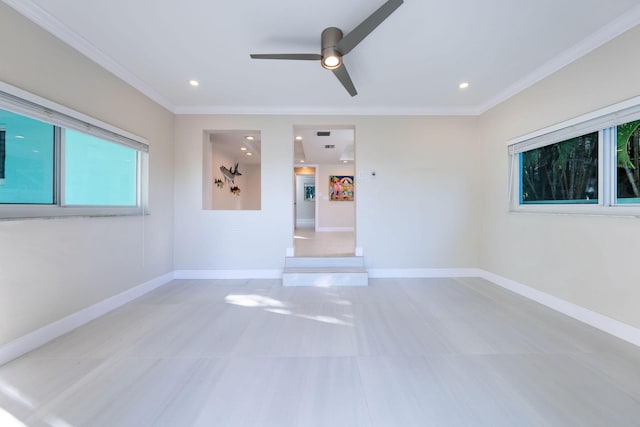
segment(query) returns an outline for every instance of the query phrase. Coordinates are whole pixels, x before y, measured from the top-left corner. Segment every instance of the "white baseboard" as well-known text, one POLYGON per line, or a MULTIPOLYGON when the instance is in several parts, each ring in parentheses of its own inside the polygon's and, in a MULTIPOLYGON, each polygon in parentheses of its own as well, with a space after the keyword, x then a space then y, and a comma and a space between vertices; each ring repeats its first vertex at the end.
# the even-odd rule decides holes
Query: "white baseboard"
POLYGON ((480 277, 497 285, 584 323, 640 347, 640 329, 634 327, 546 293, 512 280, 478 268, 453 268, 451 269, 368 269, 370 278, 433 278, 480 277))
POLYGON ((172 272, 151 280, 79 311, 47 325, 5 344, 0 347, 0 366, 37 348, 56 338, 61 336, 137 298, 168 283, 175 278, 172 272))
POLYGON ((474 268, 437 268, 415 269, 367 269, 370 278, 444 278, 467 277, 479 277, 482 271, 482 270, 474 268))
MULTIPOLYGON (((77 312, 5 344, 0 347, 0 366, 33 350, 143 295, 168 283, 174 279, 282 279, 282 270, 278 269, 269 270, 177 270, 154 279, 77 312)), ((368 269, 369 278, 437 278, 480 277, 504 288, 635 345, 640 347, 640 330, 629 325, 512 280, 478 268, 429 268, 425 269, 368 269)))
POLYGON ((640 346, 640 330, 629 325, 559 298, 512 280, 484 270, 479 270, 481 274, 479 276, 495 284, 566 315, 637 346, 640 346))
POLYGON ((352 232, 355 230, 354 227, 316 227, 315 231, 318 232, 352 232))
POLYGON ((175 279, 282 279, 282 269, 254 270, 248 269, 250 270, 178 270, 174 271, 175 279))

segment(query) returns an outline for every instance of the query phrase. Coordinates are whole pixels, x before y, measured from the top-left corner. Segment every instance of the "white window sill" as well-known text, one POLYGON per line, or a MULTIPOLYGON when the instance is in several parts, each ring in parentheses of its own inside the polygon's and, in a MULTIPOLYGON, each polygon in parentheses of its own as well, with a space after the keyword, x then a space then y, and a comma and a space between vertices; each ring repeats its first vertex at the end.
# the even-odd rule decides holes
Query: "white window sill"
POLYGON ((62 207, 53 205, 49 206, 19 205, 12 205, 10 206, 0 206, 0 221, 10 221, 32 219, 51 219, 77 217, 98 217, 121 216, 139 216, 143 214, 142 208, 138 207, 62 207))
POLYGON ((640 205, 626 206, 618 205, 614 206, 588 205, 517 205, 519 206, 509 208, 509 212, 514 213, 548 214, 567 215, 602 216, 625 217, 640 217, 640 205))

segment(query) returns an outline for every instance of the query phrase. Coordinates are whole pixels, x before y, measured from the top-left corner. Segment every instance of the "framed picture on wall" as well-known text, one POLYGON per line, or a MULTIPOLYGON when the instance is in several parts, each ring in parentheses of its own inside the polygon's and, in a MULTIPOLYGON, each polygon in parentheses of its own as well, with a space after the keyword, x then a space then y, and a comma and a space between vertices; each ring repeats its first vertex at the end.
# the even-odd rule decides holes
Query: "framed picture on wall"
POLYGON ((308 183, 304 183, 304 200, 307 201, 311 201, 315 200, 315 184, 308 183))
POLYGON ((329 201, 354 201, 354 176, 341 176, 331 175, 329 178, 329 201))

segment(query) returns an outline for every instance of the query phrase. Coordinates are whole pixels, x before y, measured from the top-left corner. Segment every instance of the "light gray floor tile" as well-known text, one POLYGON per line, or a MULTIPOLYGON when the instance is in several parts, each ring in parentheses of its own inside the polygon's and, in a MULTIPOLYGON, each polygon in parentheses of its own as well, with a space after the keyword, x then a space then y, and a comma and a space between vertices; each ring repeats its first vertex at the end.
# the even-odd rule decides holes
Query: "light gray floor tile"
POLYGON ((359 378, 358 368, 354 358, 238 358, 231 362, 213 391, 208 394, 198 418, 190 426, 264 426, 283 427, 342 426, 346 427, 369 426, 368 416, 359 378))
POLYGON ((284 288, 274 280, 177 280, 0 368, 0 409, 29 426, 214 426, 218 427, 401 426, 640 426, 640 349, 480 279, 373 279, 367 288, 284 288))
POLYGON ((307 303, 302 305, 287 304, 281 307, 271 307, 263 309, 259 314, 259 318, 246 329, 233 354, 244 356, 355 356, 357 352, 352 309, 348 306, 318 303, 314 304, 307 303))
POLYGON ((548 425, 577 426, 637 426, 640 419, 640 403, 608 381, 604 380, 591 369, 567 355, 519 355, 517 356, 494 356, 490 360, 494 370, 513 386, 517 393, 524 397, 545 419, 548 425))

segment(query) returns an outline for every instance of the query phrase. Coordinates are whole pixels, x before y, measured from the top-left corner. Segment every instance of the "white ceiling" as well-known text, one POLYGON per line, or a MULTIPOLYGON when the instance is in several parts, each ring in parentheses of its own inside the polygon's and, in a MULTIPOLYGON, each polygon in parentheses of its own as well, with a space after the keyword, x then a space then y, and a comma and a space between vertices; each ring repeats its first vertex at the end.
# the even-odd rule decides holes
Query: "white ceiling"
POLYGON ((342 155, 350 156, 349 160, 353 161, 354 145, 354 128, 345 128, 341 129, 333 127, 296 127, 294 130, 295 137, 301 137, 300 144, 302 151, 295 147, 295 161, 297 166, 300 166, 300 160, 305 160, 305 164, 335 164, 342 163, 342 155), (323 132, 329 132, 330 136, 319 136, 318 131, 323 132), (328 145, 332 145, 334 147, 324 148, 328 145))
POLYGON ((172 111, 184 113, 479 114, 627 30, 640 23, 640 0, 408 0, 347 56, 344 61, 359 93, 352 99, 332 74, 313 61, 251 60, 249 53, 319 53, 320 33, 325 27, 337 26, 347 33, 381 5, 385 0, 254 0, 232 1, 192 0, 2 0, 172 111), (472 84, 466 91, 458 90, 458 83, 468 81, 472 84), (198 88, 188 86, 191 78, 201 82, 198 88))
MULTIPOLYGON (((244 165, 254 165, 261 164, 261 133, 258 131, 244 130, 232 130, 228 131, 209 131, 209 141, 214 144, 216 151, 221 153, 234 162, 238 162, 244 165), (250 141, 247 137, 253 138, 250 141)), ((228 168, 234 167, 234 164, 224 165, 228 168)))

